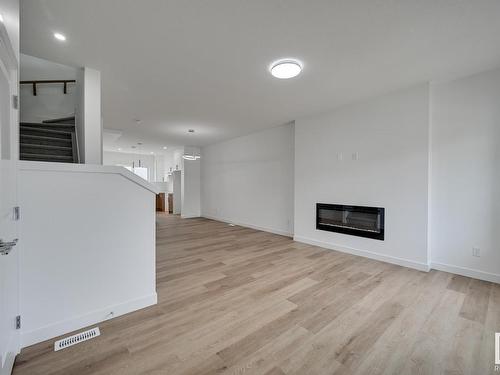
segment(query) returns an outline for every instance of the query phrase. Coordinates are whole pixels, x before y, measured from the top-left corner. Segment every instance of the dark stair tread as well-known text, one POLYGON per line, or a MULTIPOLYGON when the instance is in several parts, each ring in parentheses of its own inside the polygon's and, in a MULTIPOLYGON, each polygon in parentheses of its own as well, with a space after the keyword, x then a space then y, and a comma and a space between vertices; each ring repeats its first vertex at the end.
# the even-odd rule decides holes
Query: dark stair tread
POLYGON ((21 129, 20 134, 23 135, 32 135, 36 136, 49 137, 54 139, 69 140, 72 138, 74 133, 68 132, 54 132, 41 129, 37 130, 27 129, 21 129))
POLYGON ((47 124, 55 124, 59 123, 60 124, 74 124, 75 122, 75 116, 69 116, 71 117, 66 117, 54 119, 46 120, 42 121, 42 123, 47 124))
POLYGON ((65 148, 61 149, 47 148, 35 146, 36 147, 26 146, 21 144, 20 151, 20 153, 25 154, 45 155, 48 156, 68 156, 73 157, 73 152, 72 148, 65 148))
POLYGON ((20 128, 34 128, 41 129, 54 130, 58 130, 74 132, 75 130, 75 124, 52 123, 46 123, 48 124, 42 123, 43 124, 37 123, 31 123, 24 122, 20 123, 20 128))
POLYGON ((42 127, 33 126, 21 125, 20 131, 22 132, 24 130, 42 132, 54 134, 60 134, 71 135, 72 132, 71 131, 59 130, 50 129, 46 129, 42 127))
POLYGON ((19 144, 21 145, 19 146, 24 147, 41 148, 45 149, 64 150, 72 151, 72 147, 70 146, 61 146, 53 145, 41 144, 23 143, 23 142, 19 144))
POLYGON ((51 139, 57 141, 71 142, 71 138, 63 138, 53 137, 49 137, 45 135, 27 134, 20 134, 20 136, 26 138, 45 139, 51 139))
POLYGON ((21 152, 20 155, 21 159, 26 160, 33 160, 30 158, 37 159, 49 159, 64 160, 68 160, 73 161, 73 157, 71 156, 61 155, 43 154, 27 153, 21 152))
POLYGON ((45 142, 42 144, 67 144, 71 145, 71 138, 66 138, 48 137, 43 135, 25 134, 21 134, 21 143, 25 143, 25 141, 29 139, 28 143, 29 142, 45 142))

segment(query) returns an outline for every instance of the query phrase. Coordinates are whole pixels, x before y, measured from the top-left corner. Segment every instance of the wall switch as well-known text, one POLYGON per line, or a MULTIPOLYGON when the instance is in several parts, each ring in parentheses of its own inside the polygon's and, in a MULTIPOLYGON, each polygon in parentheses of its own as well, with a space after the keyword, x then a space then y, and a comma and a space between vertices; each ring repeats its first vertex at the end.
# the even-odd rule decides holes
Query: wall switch
POLYGON ((480 257, 480 248, 476 247, 473 247, 472 250, 472 255, 475 257, 480 257))
POLYGON ((352 160, 357 160, 359 159, 359 155, 358 152, 354 152, 356 153, 352 153, 352 160))
POLYGON ((342 161, 343 159, 343 154, 344 153, 340 152, 338 153, 337 154, 337 160, 342 161))

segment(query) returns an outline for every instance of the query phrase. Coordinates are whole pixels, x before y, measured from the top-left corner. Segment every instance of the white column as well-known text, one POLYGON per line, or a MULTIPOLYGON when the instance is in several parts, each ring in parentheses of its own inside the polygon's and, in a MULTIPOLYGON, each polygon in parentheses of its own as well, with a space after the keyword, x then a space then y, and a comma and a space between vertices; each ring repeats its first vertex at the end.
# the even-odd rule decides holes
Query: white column
POLYGON ((81 163, 92 164, 102 164, 102 156, 103 152, 102 139, 102 125, 101 102, 101 79, 99 71, 84 66, 79 73, 77 78, 78 90, 78 107, 76 113, 76 123, 80 161, 81 163))
MULTIPOLYGON (((181 216, 184 218, 197 217, 201 216, 201 203, 200 192, 201 188, 200 177, 200 159, 194 160, 187 160, 183 159, 182 178, 182 203, 181 216)), ((200 150, 198 147, 186 146, 184 149, 185 154, 192 155, 200 155, 200 150)))

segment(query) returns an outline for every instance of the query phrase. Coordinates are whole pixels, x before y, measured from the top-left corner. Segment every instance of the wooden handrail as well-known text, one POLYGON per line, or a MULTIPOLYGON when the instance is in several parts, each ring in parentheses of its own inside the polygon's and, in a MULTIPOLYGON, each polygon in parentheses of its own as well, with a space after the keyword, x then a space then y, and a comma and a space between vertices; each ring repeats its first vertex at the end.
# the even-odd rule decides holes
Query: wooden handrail
POLYGON ((63 83, 63 93, 67 95, 67 84, 70 83, 76 83, 76 80, 28 80, 26 81, 20 81, 20 84, 31 84, 33 89, 33 95, 36 96, 37 94, 36 84, 46 84, 63 83))

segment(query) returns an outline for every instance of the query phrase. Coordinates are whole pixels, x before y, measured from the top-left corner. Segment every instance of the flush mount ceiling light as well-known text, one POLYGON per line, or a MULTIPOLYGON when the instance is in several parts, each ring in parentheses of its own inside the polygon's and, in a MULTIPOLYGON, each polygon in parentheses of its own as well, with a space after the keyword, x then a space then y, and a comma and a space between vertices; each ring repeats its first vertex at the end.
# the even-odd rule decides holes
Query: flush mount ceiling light
POLYGON ((56 32, 55 34, 54 32, 54 36, 57 40, 62 41, 66 41, 66 39, 65 35, 56 32))
POLYGON ((295 77, 301 73, 302 69, 302 63, 295 59, 282 59, 272 63, 269 69, 271 74, 275 77, 281 79, 287 79, 295 77))
POLYGON ((197 160, 201 158, 199 155, 185 154, 181 156, 183 157, 182 158, 186 160, 193 161, 197 160))
POLYGON ((201 158, 202 157, 198 154, 195 154, 194 150, 192 153, 185 152, 182 156, 183 159, 191 161, 195 161, 201 158))

